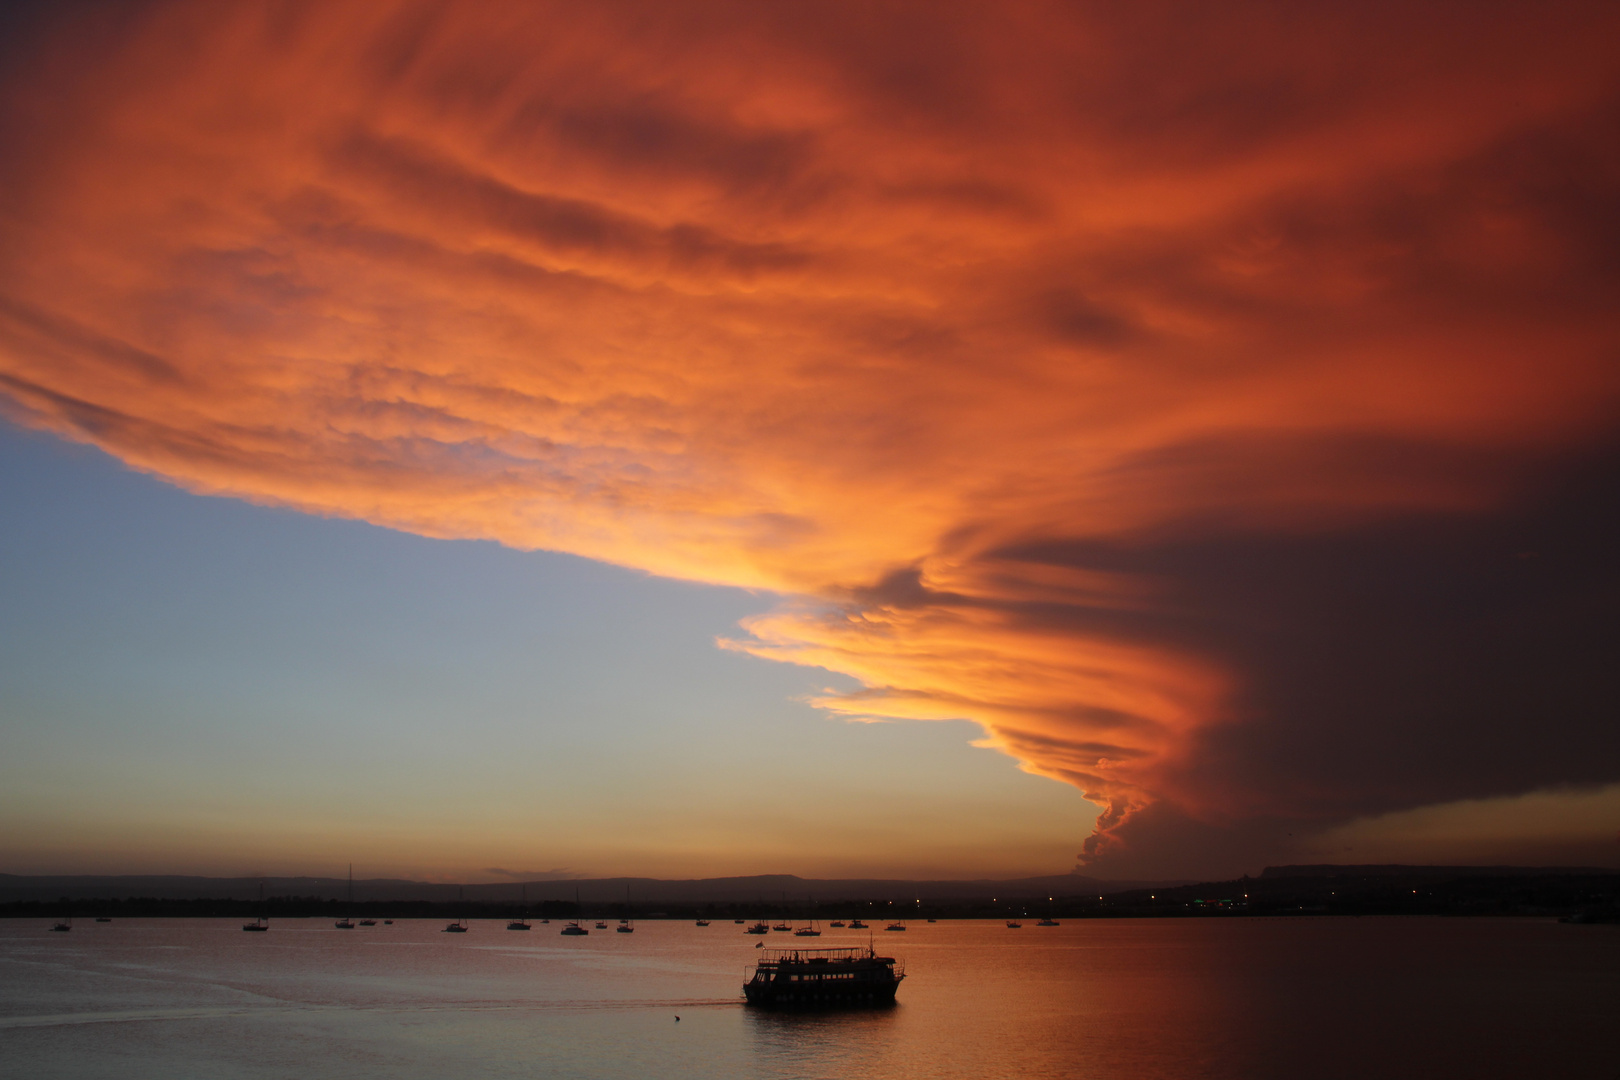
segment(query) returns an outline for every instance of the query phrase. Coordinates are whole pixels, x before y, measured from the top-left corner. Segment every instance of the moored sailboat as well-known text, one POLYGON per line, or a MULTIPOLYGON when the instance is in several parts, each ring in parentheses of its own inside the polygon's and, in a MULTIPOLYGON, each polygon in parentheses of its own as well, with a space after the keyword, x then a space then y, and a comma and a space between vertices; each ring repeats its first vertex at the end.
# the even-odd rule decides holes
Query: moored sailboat
POLYGON ((348 872, 348 893, 346 911, 343 919, 334 924, 337 929, 349 930, 354 928, 355 924, 352 920, 353 892, 353 885, 352 862, 348 872))
POLYGON ((527 914, 526 895, 526 885, 522 885, 520 894, 521 906, 518 917, 508 923, 507 930, 513 930, 526 931, 531 929, 527 914))
MULTIPOLYGON (((620 919, 615 932, 622 933, 634 933, 633 919, 626 917, 620 919)), ((629 911, 630 907, 630 887, 627 883, 626 888, 626 910, 629 911)))
POLYGON ((458 886, 458 915, 457 919, 446 926, 443 932, 464 933, 469 930, 464 916, 460 912, 464 912, 463 889, 458 886))
POLYGON ((269 930, 268 918, 265 913, 264 892, 264 883, 261 881, 259 892, 259 905, 260 913, 252 923, 242 925, 242 930, 250 932, 264 932, 269 930))
POLYGON ((579 891, 576 886, 576 918, 568 923, 560 932, 562 936, 586 936, 590 933, 578 917, 580 906, 579 891))

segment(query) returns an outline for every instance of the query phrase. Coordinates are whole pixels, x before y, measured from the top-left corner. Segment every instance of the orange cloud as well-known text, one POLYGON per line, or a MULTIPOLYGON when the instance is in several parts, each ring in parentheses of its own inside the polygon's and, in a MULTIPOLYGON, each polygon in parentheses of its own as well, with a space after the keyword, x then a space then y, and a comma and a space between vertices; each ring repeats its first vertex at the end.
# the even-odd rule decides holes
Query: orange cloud
POLYGON ((5 57, 0 265, 0 387, 20 420, 94 445, 189 488, 448 536, 567 551, 678 577, 777 590, 790 598, 737 648, 853 674, 868 690, 821 704, 849 717, 976 719, 992 744, 1108 806, 1105 826, 1158 799, 1199 812, 1286 812, 1300 800, 1280 789, 1209 779, 1203 738, 1254 719, 1239 699, 1260 674, 1177 621, 1188 603, 1171 567, 1028 552, 1152 546, 1181 535, 1315 536, 1415 515, 1484 513, 1511 503, 1541 461, 1607 439, 1616 417, 1616 139, 1620 84, 1609 50, 1620 16, 1604 5, 1379 7, 1329 13, 1280 5, 813 5, 424 5, 330 2, 258 8, 179 2, 42 17, 5 57))

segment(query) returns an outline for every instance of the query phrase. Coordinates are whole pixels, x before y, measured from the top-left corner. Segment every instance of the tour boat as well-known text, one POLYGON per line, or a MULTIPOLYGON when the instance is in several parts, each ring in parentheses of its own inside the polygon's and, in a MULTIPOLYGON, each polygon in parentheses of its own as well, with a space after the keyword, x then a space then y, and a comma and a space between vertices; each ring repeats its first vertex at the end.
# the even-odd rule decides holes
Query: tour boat
POLYGON ((743 990, 748 1004, 761 1007, 814 1008, 864 1007, 892 1005, 905 972, 893 957, 878 956, 870 946, 864 948, 774 949, 764 951, 743 990))

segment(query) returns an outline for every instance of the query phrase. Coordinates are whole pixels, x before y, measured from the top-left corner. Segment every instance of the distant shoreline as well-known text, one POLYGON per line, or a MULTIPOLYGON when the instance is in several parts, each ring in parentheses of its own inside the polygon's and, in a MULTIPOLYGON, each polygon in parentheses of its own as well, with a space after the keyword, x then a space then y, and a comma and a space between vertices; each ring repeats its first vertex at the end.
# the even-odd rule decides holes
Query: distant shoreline
POLYGON ((891 919, 1197 917, 1337 915, 1494 915, 1579 917, 1583 921, 1613 921, 1620 910, 1620 873, 1596 867, 1299 866, 1269 868, 1259 877, 1213 882, 1105 882, 1076 875, 1011 881, 925 882, 873 879, 823 880, 778 876, 667 881, 626 878, 464 885, 357 879, 353 903, 346 900, 347 883, 336 879, 264 878, 265 900, 258 900, 260 879, 135 876, 0 876, 0 918, 112 917, 323 918, 327 917, 507 919, 526 911, 531 918, 745 919, 891 919))

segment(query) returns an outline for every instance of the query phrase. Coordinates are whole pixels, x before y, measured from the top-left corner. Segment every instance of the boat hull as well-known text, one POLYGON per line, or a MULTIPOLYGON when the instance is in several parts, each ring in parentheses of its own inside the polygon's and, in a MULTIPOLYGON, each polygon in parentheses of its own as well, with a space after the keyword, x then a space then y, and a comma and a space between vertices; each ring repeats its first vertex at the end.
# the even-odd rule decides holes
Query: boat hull
POLYGON ((897 982, 858 987, 810 987, 777 989, 745 983, 744 992, 748 1005, 762 1008, 807 1009, 870 1008, 896 1005, 897 982))

